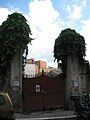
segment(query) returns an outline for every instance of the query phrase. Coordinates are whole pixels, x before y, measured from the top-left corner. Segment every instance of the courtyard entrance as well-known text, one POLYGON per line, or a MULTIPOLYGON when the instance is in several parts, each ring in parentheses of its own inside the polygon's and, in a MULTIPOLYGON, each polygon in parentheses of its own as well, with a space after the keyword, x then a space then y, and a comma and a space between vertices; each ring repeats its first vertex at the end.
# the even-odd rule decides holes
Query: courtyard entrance
POLYGON ((23 110, 40 110, 45 109, 60 108, 64 106, 65 104, 65 82, 63 78, 63 75, 61 74, 55 77, 50 77, 46 75, 43 72, 42 74, 36 77, 32 78, 25 78, 23 79, 22 92, 22 98, 23 110))

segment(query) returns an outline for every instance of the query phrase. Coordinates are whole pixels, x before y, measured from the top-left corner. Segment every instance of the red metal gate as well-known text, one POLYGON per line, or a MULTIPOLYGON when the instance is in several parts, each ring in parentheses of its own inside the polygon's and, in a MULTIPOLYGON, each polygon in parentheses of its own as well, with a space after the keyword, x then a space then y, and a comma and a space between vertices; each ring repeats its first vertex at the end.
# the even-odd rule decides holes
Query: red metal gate
POLYGON ((46 108, 46 109, 49 108, 60 108, 64 106, 65 102, 65 83, 63 78, 62 75, 60 75, 54 78, 47 76, 43 74, 39 76, 34 78, 24 78, 23 81, 22 93, 22 97, 23 109, 26 110, 40 110, 46 108))

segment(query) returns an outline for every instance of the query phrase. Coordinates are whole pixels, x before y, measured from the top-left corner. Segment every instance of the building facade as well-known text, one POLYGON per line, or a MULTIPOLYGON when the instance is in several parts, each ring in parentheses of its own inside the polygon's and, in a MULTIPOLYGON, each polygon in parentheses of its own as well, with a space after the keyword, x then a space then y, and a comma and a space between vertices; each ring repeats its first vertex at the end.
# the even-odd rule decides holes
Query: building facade
POLYGON ((38 73, 41 73, 43 69, 44 71, 47 67, 47 62, 39 60, 40 61, 35 61, 36 66, 38 66, 38 73))
POLYGON ((26 64, 25 69, 25 75, 24 76, 29 78, 34 77, 35 77, 35 71, 36 73, 35 69, 35 67, 36 69, 35 64, 26 64))
POLYGON ((35 77, 38 73, 38 67, 35 63, 35 61, 32 57, 30 60, 29 58, 26 62, 25 69, 24 77, 26 77, 30 78, 35 77))
POLYGON ((61 74, 62 72, 60 68, 58 69, 59 68, 47 67, 47 62, 39 60, 40 61, 34 61, 36 60, 32 58, 30 59, 29 59, 26 61, 25 72, 24 76, 28 78, 31 78, 37 76, 42 73, 43 70, 44 72, 44 73, 50 76, 55 76, 61 74))

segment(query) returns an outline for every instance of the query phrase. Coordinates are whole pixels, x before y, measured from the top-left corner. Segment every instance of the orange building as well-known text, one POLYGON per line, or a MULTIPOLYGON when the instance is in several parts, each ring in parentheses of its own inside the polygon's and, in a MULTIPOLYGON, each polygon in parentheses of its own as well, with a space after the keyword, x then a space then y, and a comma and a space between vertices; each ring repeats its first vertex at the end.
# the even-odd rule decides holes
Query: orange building
POLYGON ((42 71, 43 70, 47 68, 47 62, 39 60, 40 61, 35 61, 36 66, 38 66, 38 72, 41 73, 42 71))

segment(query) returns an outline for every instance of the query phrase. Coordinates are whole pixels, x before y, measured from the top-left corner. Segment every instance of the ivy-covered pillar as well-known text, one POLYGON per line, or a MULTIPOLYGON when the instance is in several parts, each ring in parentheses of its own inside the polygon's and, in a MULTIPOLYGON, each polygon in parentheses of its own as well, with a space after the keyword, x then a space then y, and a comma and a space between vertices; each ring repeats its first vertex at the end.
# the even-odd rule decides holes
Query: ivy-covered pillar
POLYGON ((82 36, 74 30, 69 28, 66 29, 61 31, 60 35, 58 37, 55 41, 54 50, 54 54, 55 60, 60 61, 62 61, 63 70, 66 74, 66 102, 70 107, 71 103, 70 97, 73 93, 73 95, 77 94, 81 94, 83 90, 86 90, 86 85, 85 85, 86 83, 84 77, 84 75, 82 75, 83 71, 81 68, 80 64, 83 64, 85 53, 86 48, 85 45, 85 40, 83 36, 82 36))
POLYGON ((0 89, 3 89, 11 94, 11 97, 13 101, 15 107, 21 107, 22 103, 22 95, 22 66, 25 64, 23 63, 22 64, 22 51, 20 50, 26 50, 25 55, 25 57, 23 57, 23 62, 27 55, 28 53, 28 46, 27 48, 28 43, 31 43, 32 38, 30 37, 31 33, 30 27, 27 23, 27 21, 25 17, 21 14, 16 12, 14 14, 8 15, 7 20, 3 22, 1 26, 0 27, 0 49, 1 47, 0 56, 0 65, 1 69, 0 74, 0 79, 1 87, 0 89), (10 87, 10 91, 9 89, 10 87))

